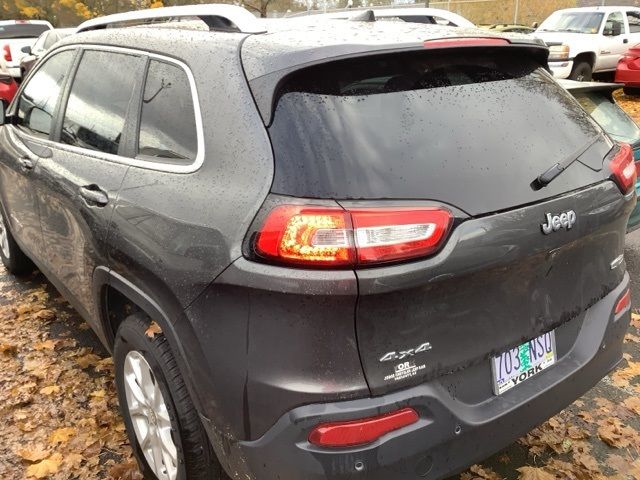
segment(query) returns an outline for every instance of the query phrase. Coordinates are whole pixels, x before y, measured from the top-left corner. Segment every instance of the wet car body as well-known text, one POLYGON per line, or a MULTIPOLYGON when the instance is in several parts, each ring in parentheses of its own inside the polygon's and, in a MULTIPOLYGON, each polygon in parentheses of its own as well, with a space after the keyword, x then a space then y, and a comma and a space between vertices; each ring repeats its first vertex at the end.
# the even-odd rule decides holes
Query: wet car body
MULTIPOLYGON (((20 98, 9 111, 14 119, 0 130, 0 189, 4 217, 18 244, 88 321, 105 344, 112 349, 121 313, 133 304, 160 324, 217 458, 231 477, 258 479, 440 479, 496 451, 575 400, 618 364, 629 318, 628 275, 621 259, 626 223, 637 198, 619 176, 630 161, 626 151, 613 143, 546 71, 547 48, 532 39, 488 39, 485 32, 387 22, 322 21, 316 27, 288 25, 263 33, 192 31, 179 25, 91 31, 63 41, 39 63, 23 90, 56 55, 74 54, 66 63, 81 72, 84 56, 126 54, 133 67, 121 70, 132 83, 133 101, 144 108, 141 80, 150 61, 175 62, 190 75, 198 142, 191 160, 139 151, 140 109, 127 107, 122 135, 98 139, 108 154, 68 142, 97 140, 78 128, 64 128, 65 110, 53 109, 54 127, 44 138, 26 129, 20 98), (554 364, 525 378, 507 391, 496 394, 495 358, 552 333, 555 339, 554 364), (377 241, 395 228, 398 235, 414 235, 410 220, 417 212, 431 219, 423 226, 427 241, 438 230, 437 243, 395 249, 398 240, 377 241), (403 423, 372 438, 326 438, 337 431, 394 419, 403 423), (298 221, 317 222, 310 245, 281 241, 298 221), (548 183, 544 175, 557 161, 564 171, 548 183), (524 127, 537 118, 535 135, 524 127), (33 165, 24 169, 25 148, 33 165), (399 217, 398 225, 379 224, 399 217)), ((61 73, 62 97, 68 99, 75 84, 71 67, 61 73)))

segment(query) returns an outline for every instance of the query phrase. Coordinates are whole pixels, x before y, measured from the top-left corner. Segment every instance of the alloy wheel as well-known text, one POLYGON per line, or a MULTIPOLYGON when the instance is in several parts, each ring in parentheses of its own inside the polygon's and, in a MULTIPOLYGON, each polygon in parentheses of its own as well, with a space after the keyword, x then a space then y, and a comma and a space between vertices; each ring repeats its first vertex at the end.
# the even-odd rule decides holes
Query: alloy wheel
POLYGON ((159 480, 175 480, 177 476, 178 458, 177 449, 173 440, 171 423, 166 403, 157 381, 148 363, 141 353, 137 351, 130 351, 125 358, 124 367, 124 384, 128 410, 134 429, 137 441, 150 468, 159 480))

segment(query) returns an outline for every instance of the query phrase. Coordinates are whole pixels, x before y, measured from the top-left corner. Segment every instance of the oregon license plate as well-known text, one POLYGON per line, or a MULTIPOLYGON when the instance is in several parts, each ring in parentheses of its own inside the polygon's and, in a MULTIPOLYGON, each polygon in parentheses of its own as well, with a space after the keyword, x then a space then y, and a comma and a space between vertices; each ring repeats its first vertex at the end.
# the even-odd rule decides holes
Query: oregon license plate
POLYGON ((510 350, 492 359, 493 386, 495 395, 500 395, 532 377, 555 363, 556 359, 555 332, 551 331, 510 350))

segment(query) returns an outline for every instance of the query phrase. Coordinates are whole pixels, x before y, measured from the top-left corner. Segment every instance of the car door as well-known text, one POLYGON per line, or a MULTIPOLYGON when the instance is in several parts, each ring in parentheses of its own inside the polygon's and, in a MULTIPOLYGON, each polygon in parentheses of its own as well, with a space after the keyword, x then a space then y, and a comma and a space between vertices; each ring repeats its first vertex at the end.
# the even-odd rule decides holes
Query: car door
POLYGON ((596 68, 597 71, 610 70, 615 69, 620 58, 628 49, 628 34, 626 25, 622 11, 617 11, 609 14, 604 23, 596 68))
POLYGON ((40 221, 38 195, 39 188, 38 181, 41 159, 52 154, 49 144, 60 99, 74 60, 75 50, 66 50, 48 57, 24 86, 9 112, 9 123, 0 130, 0 200, 7 215, 12 233, 25 251, 37 261, 43 256, 43 242, 40 221))
POLYGON ((138 114, 132 106, 142 81, 145 59, 141 55, 87 48, 82 50, 73 79, 63 98, 60 119, 56 127, 56 143, 49 158, 42 158, 39 163, 42 182, 46 187, 40 196, 41 220, 47 266, 61 285, 59 287, 73 304, 90 320, 98 318, 92 297, 92 280, 95 267, 108 264, 105 242, 114 204, 128 166, 127 156, 132 134, 135 128, 131 123, 138 114))

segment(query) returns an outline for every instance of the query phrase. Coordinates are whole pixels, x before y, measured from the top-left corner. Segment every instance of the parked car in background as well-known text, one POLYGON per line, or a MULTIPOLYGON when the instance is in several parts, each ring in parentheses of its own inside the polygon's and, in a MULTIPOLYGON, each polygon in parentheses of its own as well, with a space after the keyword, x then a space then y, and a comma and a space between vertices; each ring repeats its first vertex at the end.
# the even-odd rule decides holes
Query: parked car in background
POLYGON ((39 58, 43 56, 56 42, 69 35, 75 32, 75 28, 57 28, 55 29, 47 30, 41 34, 33 45, 34 46, 24 46, 21 50, 25 55, 20 62, 21 78, 25 76, 33 66, 39 58))
POLYGON ((640 8, 632 7, 585 7, 559 10, 550 15, 535 31, 535 35, 543 40, 550 47, 549 65, 555 77, 584 81, 591 80, 593 73, 615 71, 620 57, 628 50, 629 46, 640 42, 640 8))
POLYGON ((615 76, 615 82, 624 84, 624 93, 628 95, 640 95, 640 45, 634 45, 621 57, 617 65, 615 76))
MULTIPOLYGON (((612 92, 620 89, 623 85, 615 83, 593 82, 580 82, 569 80, 559 80, 560 85, 567 89, 578 101, 583 108, 588 112, 613 140, 629 144, 633 151, 636 168, 640 168, 640 129, 637 125, 616 102, 612 92)), ((631 214, 627 227, 628 232, 640 227, 640 203, 638 203, 631 214)), ((636 180, 636 193, 640 194, 640 180, 636 180)))
POLYGON ((45 31, 53 28, 49 22, 38 20, 0 20, 0 71, 4 71, 16 78, 20 78, 21 73, 20 66, 20 61, 25 54, 21 49, 26 46, 32 46, 40 35, 45 31))
POLYGON ((372 10, 377 20, 396 21, 401 21, 413 23, 434 24, 455 27, 475 27, 474 24, 462 16, 447 10, 421 7, 383 8, 370 7, 368 8, 353 8, 325 13, 321 11, 308 11, 297 13, 286 18, 298 18, 311 17, 341 19, 348 19, 365 11, 372 10))
POLYGON ((498 451, 568 405, 602 379, 622 359, 622 344, 630 319, 629 277, 623 259, 625 227, 634 205, 636 172, 630 147, 617 145, 547 72, 547 48, 533 37, 498 38, 483 31, 380 21, 321 20, 313 27, 294 21, 262 22, 241 7, 212 4, 147 10, 89 20, 45 55, 23 84, 0 129, 0 259, 11 273, 30 271, 35 263, 94 329, 113 355, 119 402, 133 451, 147 480, 221 479, 225 472, 236 480, 438 480, 498 451), (193 18, 200 18, 200 31, 191 29, 193 18))
POLYGON ((14 78, 7 73, 0 72, 0 100, 6 108, 10 103, 13 99, 18 89, 18 85, 14 78))
POLYGON ((512 24, 493 24, 491 25, 481 25, 480 27, 484 29, 490 30, 495 32, 506 33, 515 33, 530 34, 535 32, 536 28, 524 25, 512 24))

